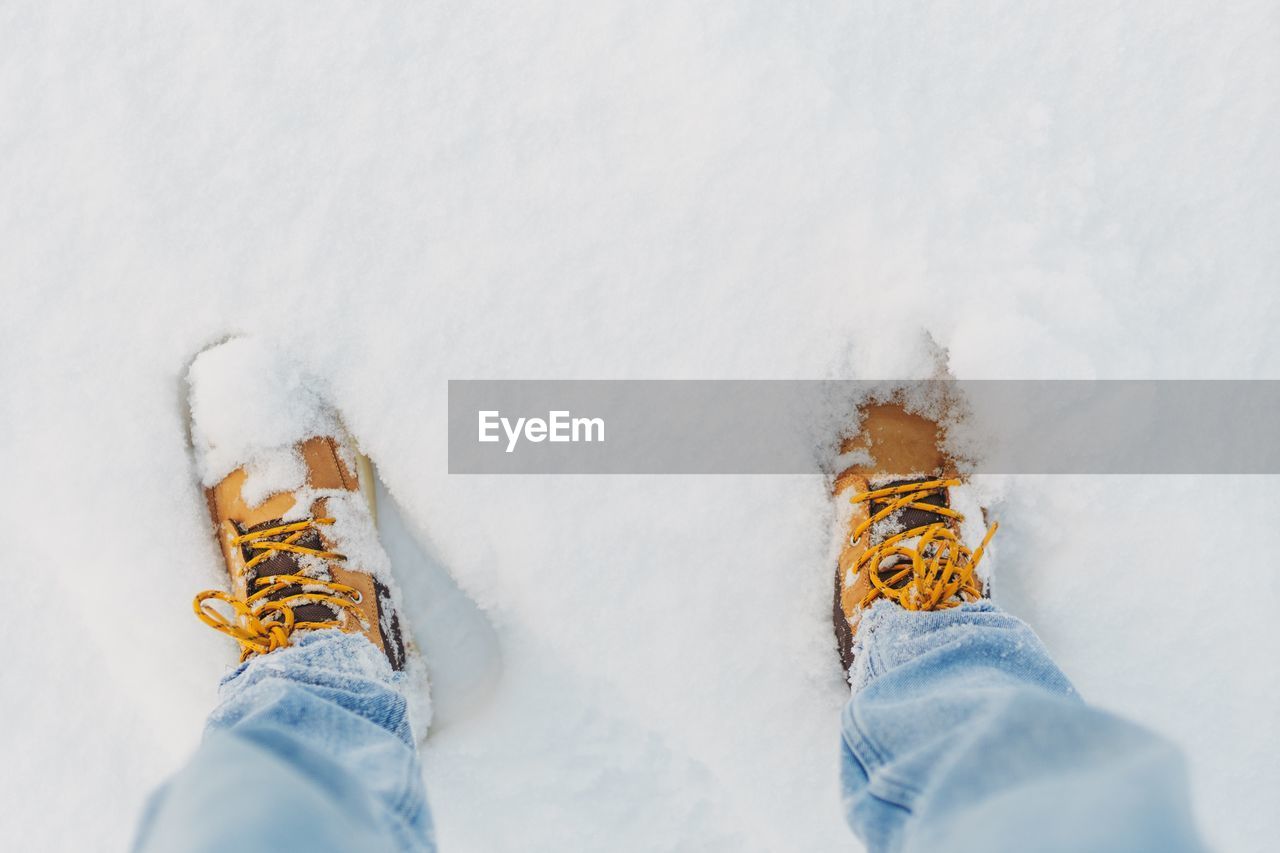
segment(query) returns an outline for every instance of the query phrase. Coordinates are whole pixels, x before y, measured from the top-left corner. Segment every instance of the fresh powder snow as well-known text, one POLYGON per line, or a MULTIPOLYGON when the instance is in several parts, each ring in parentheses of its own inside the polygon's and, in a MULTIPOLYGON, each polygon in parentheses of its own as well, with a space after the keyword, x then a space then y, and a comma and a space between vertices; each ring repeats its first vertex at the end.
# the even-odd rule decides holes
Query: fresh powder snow
MULTIPOLYGON (((1277 223, 1280 219, 1280 15, 1272 3, 814 3, 752 2, 117 3, 16 1, 0 8, 0 456, 8 650, 0 699, 4 846, 16 850, 125 850, 148 793, 191 754, 236 648, 191 615, 191 596, 224 578, 201 491, 245 441, 288 442, 296 413, 258 405, 260 382, 331 400, 378 470, 396 532, 387 546, 433 678, 437 714, 423 763, 442 850, 859 850, 841 820, 837 717, 846 693, 830 632, 832 505, 822 476, 448 476, 446 380, 468 378, 904 378, 932 375, 931 335, 959 378, 1280 378, 1277 223), (206 412, 240 437, 214 449, 188 437, 187 371, 198 352, 238 334, 270 341, 296 359, 298 373, 254 374, 251 347, 206 412)), ((1085 698, 1154 727, 1187 751, 1198 821, 1218 849, 1262 852, 1280 834, 1276 558, 1266 536, 1280 506, 1275 477, 978 477, 999 523, 996 598, 1035 627, 1085 698)), ((253 468, 261 493, 299 474, 287 461, 253 468)))

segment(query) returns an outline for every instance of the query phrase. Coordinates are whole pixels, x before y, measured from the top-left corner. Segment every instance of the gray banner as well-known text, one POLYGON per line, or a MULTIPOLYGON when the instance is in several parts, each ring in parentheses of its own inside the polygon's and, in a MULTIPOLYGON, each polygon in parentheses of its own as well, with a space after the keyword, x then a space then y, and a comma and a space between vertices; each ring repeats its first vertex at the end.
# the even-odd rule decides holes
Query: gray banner
POLYGON ((909 407, 944 416, 950 446, 974 473, 1280 474, 1280 381, 1210 380, 1021 381, 989 380, 910 382, 747 380, 450 380, 449 385, 449 471, 456 474, 809 474, 830 468, 839 438, 854 431, 859 401, 904 396, 909 407))

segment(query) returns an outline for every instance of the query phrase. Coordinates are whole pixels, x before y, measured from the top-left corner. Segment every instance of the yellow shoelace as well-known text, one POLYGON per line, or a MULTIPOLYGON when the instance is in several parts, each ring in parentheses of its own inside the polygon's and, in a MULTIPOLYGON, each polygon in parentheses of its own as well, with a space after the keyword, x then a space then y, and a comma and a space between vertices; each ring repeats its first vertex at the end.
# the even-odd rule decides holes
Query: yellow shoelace
POLYGON ((906 529, 868 547, 854 568, 855 573, 866 570, 872 585, 861 603, 864 608, 880 597, 891 599, 907 610, 933 610, 953 607, 965 601, 977 601, 983 594, 974 572, 999 524, 992 524, 978 548, 972 551, 962 544, 946 520, 962 523, 964 515, 948 507, 924 503, 925 499, 961 483, 960 479, 937 479, 873 490, 853 495, 852 504, 867 502, 868 516, 851 534, 850 542, 855 545, 873 525, 903 509, 914 508, 941 516, 942 520, 906 529), (871 502, 887 500, 885 507, 872 514, 871 502), (896 557, 906 557, 909 562, 900 561, 896 557), (913 544, 906 541, 919 537, 913 544))
MULTIPOLYGON (((193 604, 196 615, 206 624, 236 640, 242 648, 241 661, 254 654, 264 654, 289 645, 294 630, 341 627, 339 620, 297 621, 292 607, 302 603, 322 603, 347 611, 358 620, 362 620, 358 608, 363 595, 351 586, 298 574, 261 576, 255 580, 256 591, 242 600, 223 590, 206 590, 195 597, 193 604), (302 591, 270 601, 269 596, 295 585, 302 591), (229 617, 212 605, 215 600, 227 604, 233 611, 229 617)), ((314 526, 333 524, 333 518, 313 518, 242 534, 232 541, 237 546, 245 545, 258 552, 244 564, 250 569, 279 551, 309 555, 323 559, 346 560, 343 554, 299 545, 295 542, 314 526), (267 538, 282 534, 290 534, 278 542, 267 538)))

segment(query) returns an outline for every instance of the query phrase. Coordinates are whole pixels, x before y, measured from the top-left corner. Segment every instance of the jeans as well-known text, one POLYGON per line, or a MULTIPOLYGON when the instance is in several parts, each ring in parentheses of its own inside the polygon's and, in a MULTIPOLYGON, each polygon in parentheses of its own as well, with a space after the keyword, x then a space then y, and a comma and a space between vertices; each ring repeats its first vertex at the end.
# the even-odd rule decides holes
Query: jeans
POLYGON ((327 630, 302 635, 294 645, 250 660, 229 674, 222 683, 222 702, 208 721, 204 741, 186 767, 154 795, 143 818, 134 849, 151 853, 185 853, 199 851, 314 851, 433 851, 433 833, 417 751, 400 685, 402 675, 394 673, 382 652, 361 635, 327 630))
MULTIPOLYGON (((1172 745, 1140 727, 1085 705, 1027 626, 987 601, 938 612, 912 613, 882 602, 864 616, 858 636, 852 698, 844 709, 842 778, 847 821, 871 851, 1186 851, 1203 849, 1192 824, 1183 759, 1172 745)), ((223 702, 211 717, 204 742, 188 765, 152 798, 138 835, 139 851, 421 851, 435 848, 419 763, 398 682, 381 653, 361 636, 324 630, 304 636, 296 645, 244 663, 223 681, 223 702)))
POLYGON ((986 601, 935 612, 908 612, 889 602, 880 602, 862 619, 855 648, 854 692, 842 715, 844 805, 848 822, 871 851, 1160 851, 1166 853, 1204 849, 1193 825, 1184 760, 1174 746, 1146 729, 1085 705, 1028 625, 986 601))

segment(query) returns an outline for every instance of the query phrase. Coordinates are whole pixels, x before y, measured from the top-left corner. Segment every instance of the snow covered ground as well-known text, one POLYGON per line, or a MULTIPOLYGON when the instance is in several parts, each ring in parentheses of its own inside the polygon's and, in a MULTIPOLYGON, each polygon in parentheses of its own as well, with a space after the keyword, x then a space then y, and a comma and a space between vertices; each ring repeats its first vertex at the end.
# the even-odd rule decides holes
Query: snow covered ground
MULTIPOLYGON (((447 378, 887 378, 911 369, 920 326, 949 348, 957 376, 1279 378, 1280 17, 1271 3, 786 2, 66 3, 0 4, 0 506, 7 647, 0 691, 0 834, 10 850, 124 849, 146 794, 192 750, 233 649, 191 615, 191 599, 220 569, 184 437, 182 373, 196 351, 232 332, 273 335, 323 373, 417 543, 478 604, 459 654, 493 670, 482 690, 455 672, 424 761, 445 850, 857 850, 838 815, 836 725, 842 693, 829 631, 828 501, 817 477, 449 477, 445 471, 447 378)), ((1031 620, 1088 697, 1169 734, 1189 752, 1200 822, 1221 850, 1266 850, 1280 831, 1276 549, 1280 483, 1269 477, 1014 477, 1002 482, 999 583, 1005 603, 1031 620)), ((409 583, 428 594, 459 595, 426 575, 409 583)))

